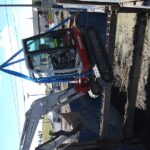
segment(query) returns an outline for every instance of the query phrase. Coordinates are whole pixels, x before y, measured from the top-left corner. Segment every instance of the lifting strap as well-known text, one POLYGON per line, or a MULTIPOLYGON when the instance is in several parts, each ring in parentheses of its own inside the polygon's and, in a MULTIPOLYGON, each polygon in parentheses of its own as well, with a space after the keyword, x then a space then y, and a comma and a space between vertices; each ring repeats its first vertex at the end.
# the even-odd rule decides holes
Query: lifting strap
MULTIPOLYGON (((4 68, 20 62, 25 60, 24 58, 14 61, 12 61, 15 57, 19 55, 23 50, 24 49, 21 49, 18 51, 6 61, 1 65, 0 66, 0 70, 8 74, 19 77, 23 79, 31 81, 37 83, 48 83, 52 82, 50 83, 66 82, 70 82, 75 79, 81 78, 82 77, 86 77, 93 73, 93 71, 89 71, 85 73, 79 74, 73 74, 67 75, 63 75, 63 77, 58 75, 58 76, 53 77, 49 77, 33 78, 28 76, 24 74, 13 70, 7 69, 4 68)), ((46 32, 50 32, 58 28, 67 22, 75 16, 77 14, 75 14, 63 20, 58 24, 46 32)))

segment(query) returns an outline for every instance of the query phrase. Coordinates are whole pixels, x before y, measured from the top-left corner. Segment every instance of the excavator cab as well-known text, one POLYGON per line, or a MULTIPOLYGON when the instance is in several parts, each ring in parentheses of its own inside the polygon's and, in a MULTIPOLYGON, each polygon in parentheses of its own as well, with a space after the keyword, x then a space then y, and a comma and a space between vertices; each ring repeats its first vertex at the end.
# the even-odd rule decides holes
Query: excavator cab
POLYGON ((45 33, 28 38, 23 40, 24 54, 25 54, 26 64, 30 73, 30 75, 34 75, 34 78, 37 74, 40 77, 50 77, 67 75, 80 74, 83 72, 87 72, 91 67, 85 50, 82 38, 80 31, 76 28, 73 28, 69 29, 61 29, 45 33))

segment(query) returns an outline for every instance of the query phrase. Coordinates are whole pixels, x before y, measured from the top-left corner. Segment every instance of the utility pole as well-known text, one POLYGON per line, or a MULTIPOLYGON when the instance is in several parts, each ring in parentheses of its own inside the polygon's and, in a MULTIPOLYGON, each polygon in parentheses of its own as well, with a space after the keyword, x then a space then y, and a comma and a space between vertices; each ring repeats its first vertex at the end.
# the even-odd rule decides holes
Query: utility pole
POLYGON ((29 98, 31 96, 45 96, 47 94, 31 94, 27 93, 27 97, 29 98))
POLYGON ((0 7, 40 7, 40 5, 30 4, 0 4, 0 7))

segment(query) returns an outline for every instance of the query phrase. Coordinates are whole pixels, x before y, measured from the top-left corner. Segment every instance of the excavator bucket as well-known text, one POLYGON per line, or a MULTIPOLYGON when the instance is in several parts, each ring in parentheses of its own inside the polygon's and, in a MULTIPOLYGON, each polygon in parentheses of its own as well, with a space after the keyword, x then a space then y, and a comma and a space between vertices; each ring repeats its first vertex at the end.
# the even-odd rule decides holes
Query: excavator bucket
POLYGON ((44 150, 55 149, 62 146, 64 144, 62 143, 66 141, 66 140, 75 138, 75 136, 83 127, 83 120, 81 116, 78 112, 72 112, 68 113, 65 113, 61 114, 69 124, 70 125, 72 125, 73 129, 71 131, 67 131, 61 130, 53 133, 53 138, 48 141, 37 147, 36 146, 36 150, 44 150))
POLYGON ((70 126, 71 124, 73 128, 75 128, 79 126, 84 126, 84 122, 82 116, 77 112, 71 112, 69 113, 61 113, 61 116, 67 121, 70 126))

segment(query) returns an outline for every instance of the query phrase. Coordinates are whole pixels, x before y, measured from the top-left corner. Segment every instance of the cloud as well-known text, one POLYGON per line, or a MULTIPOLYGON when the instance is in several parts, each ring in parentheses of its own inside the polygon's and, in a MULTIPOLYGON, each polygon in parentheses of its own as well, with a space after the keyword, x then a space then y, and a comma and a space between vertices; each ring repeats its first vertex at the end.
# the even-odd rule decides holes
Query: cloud
POLYGON ((16 27, 21 37, 21 38, 25 38, 29 37, 33 35, 33 21, 32 19, 28 19, 26 18, 30 18, 34 17, 32 15, 32 8, 30 7, 28 8, 27 6, 26 8, 22 8, 22 10, 15 10, 14 8, 13 13, 15 19, 16 27), (27 13, 24 13, 25 12, 27 13))
POLYGON ((0 81, 1 83, 2 78, 1 74, 0 77, 0 81))
POLYGON ((5 25, 3 29, 0 33, 0 48, 4 49, 5 53, 4 52, 4 57, 9 58, 12 54, 12 53, 16 51, 17 48, 18 50, 17 42, 17 38, 16 40, 15 34, 11 26, 10 27, 6 26, 5 25))
MULTIPOLYGON (((3 49, 4 57, 4 62, 0 62, 3 63, 7 60, 14 54, 19 50, 17 41, 14 31, 12 26, 8 27, 9 26, 4 26, 4 27, 0 34, 0 47, 2 51, 3 49)), ((8 67, 11 69, 14 69, 14 66, 16 71, 18 70, 19 72, 20 68, 19 64, 15 64, 15 66, 12 65, 8 67)), ((19 58, 19 56, 17 56, 14 60, 16 59, 17 61, 19 58)))

